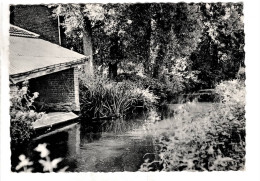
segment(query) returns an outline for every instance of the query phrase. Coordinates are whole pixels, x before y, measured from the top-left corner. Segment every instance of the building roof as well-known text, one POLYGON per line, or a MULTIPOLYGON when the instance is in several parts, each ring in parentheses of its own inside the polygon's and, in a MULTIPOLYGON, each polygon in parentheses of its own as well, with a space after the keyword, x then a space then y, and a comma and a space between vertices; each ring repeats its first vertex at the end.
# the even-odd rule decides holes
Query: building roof
POLYGON ((10 31, 10 36, 9 43, 10 41, 9 52, 9 63, 10 61, 9 72, 11 78, 15 77, 19 77, 20 75, 31 74, 32 72, 36 72, 43 71, 57 67, 62 67, 75 65, 84 63, 87 59, 87 57, 83 55, 60 46, 44 40, 40 39, 38 35, 33 33, 26 30, 25 31, 19 27, 11 26, 10 31))

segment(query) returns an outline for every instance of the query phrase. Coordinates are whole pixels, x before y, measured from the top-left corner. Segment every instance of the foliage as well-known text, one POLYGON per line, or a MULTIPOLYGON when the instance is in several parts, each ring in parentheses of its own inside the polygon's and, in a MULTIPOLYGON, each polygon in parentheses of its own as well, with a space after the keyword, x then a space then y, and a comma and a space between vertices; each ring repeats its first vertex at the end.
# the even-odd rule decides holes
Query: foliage
POLYGON ((181 59, 176 59, 173 65, 171 70, 169 71, 166 70, 166 72, 162 74, 161 81, 165 83, 168 88, 169 89, 170 89, 173 94, 180 94, 180 93, 192 91, 200 82, 198 79, 197 75, 199 74, 199 71, 196 71, 188 70, 189 65, 190 66, 186 58, 179 58, 181 59))
MULTIPOLYGON (((160 25, 155 31, 156 36, 152 37, 156 40, 159 38, 155 46, 162 50, 156 50, 159 58, 155 65, 162 67, 164 64, 170 73, 172 68, 178 66, 178 61, 181 60, 188 65, 186 70, 183 74, 194 71, 196 74, 200 84, 194 83, 190 86, 189 80, 180 84, 176 87, 183 87, 185 91, 190 91, 190 88, 197 90, 204 88, 214 88, 214 85, 222 80, 227 80, 234 79, 237 72, 240 66, 244 66, 244 50, 243 15, 242 11, 243 5, 242 3, 189 3, 179 3, 168 6, 158 6, 162 9, 161 13, 157 13, 159 19, 155 19, 156 24, 160 25), (168 22, 172 27, 163 26, 162 25, 168 22), (170 15, 172 19, 168 19, 170 15), (160 46, 157 44, 163 44, 160 46)), ((160 68, 160 72, 163 73, 164 69, 160 68)), ((181 78, 177 76, 176 78, 181 78)))
POLYGON ((125 118, 127 114, 131 114, 136 108, 138 106, 142 107, 143 110, 147 110, 151 109, 156 102, 157 97, 145 89, 139 88, 134 84, 128 81, 120 82, 113 82, 98 78, 94 80, 92 79, 89 83, 82 81, 81 88, 81 114, 84 116, 88 116, 92 118, 108 117, 125 118))
POLYGON ((193 3, 189 4, 185 3, 171 3, 167 4, 163 3, 152 4, 151 12, 152 24, 151 49, 151 55, 150 53, 152 68, 152 76, 158 79, 163 71, 163 65, 170 71, 175 62, 176 59, 182 59, 188 58, 190 54, 195 50, 199 41, 201 34, 202 28, 200 24, 200 18, 199 5, 193 3))
MULTIPOLYGON (((46 172, 65 172, 68 168, 68 166, 65 167, 61 169, 57 170, 58 165, 62 160, 62 158, 58 158, 51 160, 49 156, 50 152, 46 147, 48 145, 46 143, 42 144, 39 144, 34 150, 40 153, 40 157, 43 158, 37 161, 41 164, 43 170, 41 171, 46 172)), ((22 155, 19 156, 20 163, 15 168, 17 172, 32 172, 34 168, 33 167, 33 162, 28 159, 30 158, 26 158, 26 156, 22 154, 22 155)))
POLYGON ((140 170, 143 171, 158 170, 169 171, 193 170, 204 171, 204 170, 211 171, 216 170, 220 171, 229 170, 239 170, 244 169, 245 161, 245 86, 243 81, 234 80, 232 81, 227 81, 217 85, 216 90, 220 97, 220 103, 216 103, 211 106, 207 105, 205 107, 201 107, 201 103, 188 103, 180 107, 176 112, 173 120, 168 120, 167 126, 171 125, 167 132, 159 133, 159 135, 154 144, 158 145, 158 157, 154 160, 146 159, 142 165, 140 170))
POLYGON ((181 60, 177 61, 179 62, 177 63, 182 64, 178 66, 177 65, 173 67, 171 72, 164 72, 159 80, 145 76, 141 76, 137 75, 134 73, 123 73, 118 75, 115 79, 117 82, 121 82, 125 80, 129 81, 135 84, 139 87, 143 89, 147 89, 150 91, 160 99, 159 103, 163 103, 165 101, 170 102, 174 100, 181 93, 190 92, 188 91, 192 92, 196 86, 200 83, 198 79, 197 78, 197 74, 199 74, 195 71, 187 71, 185 66, 182 65, 184 64, 185 64, 185 61, 181 60), (183 66, 182 68, 178 67, 183 66))
POLYGON ((125 59, 132 60, 138 62, 142 61, 148 53, 149 45, 149 41, 147 41, 145 28, 148 27, 146 22, 149 21, 142 13, 136 14, 137 11, 142 12, 145 10, 147 5, 125 4, 89 4, 61 4, 48 6, 51 7, 55 7, 53 12, 56 17, 58 15, 63 17, 64 21, 62 24, 65 29, 65 33, 68 40, 72 43, 69 48, 71 48, 85 54, 84 49, 84 42, 88 44, 88 49, 93 49, 93 57, 96 65, 109 67, 111 69, 116 69, 115 74, 116 76, 117 64, 125 59), (88 40, 84 39, 84 35, 88 37, 88 40), (137 27, 140 31, 134 31, 137 27))
MULTIPOLYGON (((163 76, 164 66, 170 74, 180 59, 181 61, 188 62, 187 68, 181 77, 186 76, 193 71, 198 75, 199 84, 190 81, 190 79, 183 79, 179 76, 174 77, 175 81, 168 81, 169 84, 173 84, 175 90, 183 89, 188 92, 191 89, 211 88, 218 82, 235 78, 235 74, 240 66, 244 66, 244 36, 242 3, 178 3, 112 4, 59 4, 54 10, 55 13, 65 18, 63 24, 68 39, 69 36, 70 41, 75 43, 74 50, 81 50, 85 49, 77 46, 84 46, 84 43, 78 43, 83 41, 87 41, 88 45, 88 49, 93 49, 93 57, 95 64, 104 68, 109 67, 109 77, 114 79, 117 74, 118 65, 121 62, 131 62, 143 64, 145 75, 160 80, 161 73, 163 76), (84 39, 84 34, 90 38, 87 40, 84 39), (179 81, 183 81, 182 83, 178 84, 179 81)), ((166 79, 173 79, 167 75, 166 79)))
POLYGON ((11 138, 11 142, 16 144, 21 143, 25 141, 27 141, 33 136, 34 132, 34 130, 32 126, 32 123, 38 120, 42 117, 43 113, 37 113, 33 110, 32 109, 34 108, 33 103, 35 99, 39 96, 38 92, 33 93, 33 97, 29 95, 28 86, 28 81, 24 81, 26 82, 23 82, 22 88, 15 94, 11 96, 10 103, 10 116, 11 120, 10 130, 11 138))
POLYGON ((140 87, 144 89, 148 89, 154 93, 154 94, 158 95, 159 91, 167 87, 164 84, 153 78, 147 77, 142 77, 133 73, 121 73, 123 74, 119 74, 115 79, 115 81, 119 82, 128 81, 135 83, 138 87, 140 87))
POLYGON ((211 88, 222 80, 227 80, 234 79, 239 68, 244 65, 244 43, 243 10, 243 3, 201 3, 200 6, 202 26, 203 28, 202 36, 196 50, 190 56, 193 63, 192 68, 200 71, 199 78, 205 84, 201 87, 211 88))
POLYGON ((144 111, 148 111, 154 108, 157 103, 158 97, 151 93, 148 89, 144 89, 141 87, 139 87, 134 83, 130 81, 116 82, 112 82, 107 79, 102 78, 98 76, 90 78, 81 80, 80 88, 81 116, 94 119, 102 120, 102 130, 105 131, 121 132, 130 129, 127 129, 136 125, 136 123, 130 120, 134 115, 139 114, 144 111))

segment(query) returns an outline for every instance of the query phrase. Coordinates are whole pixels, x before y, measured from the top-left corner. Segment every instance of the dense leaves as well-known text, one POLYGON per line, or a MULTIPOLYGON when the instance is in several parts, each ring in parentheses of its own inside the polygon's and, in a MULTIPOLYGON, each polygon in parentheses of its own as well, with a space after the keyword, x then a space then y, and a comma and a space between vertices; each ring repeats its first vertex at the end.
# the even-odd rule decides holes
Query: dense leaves
POLYGON ((218 82, 235 78, 236 73, 241 66, 244 66, 244 37, 242 3, 166 3, 148 3, 144 4, 61 4, 56 8, 55 13, 65 18, 63 25, 66 30, 66 34, 74 49, 80 51, 84 50, 89 54, 93 55, 94 64, 98 66, 101 72, 108 71, 108 76, 113 79, 117 76, 119 69, 124 72, 130 62, 135 66, 142 65, 143 69, 142 74, 159 80, 163 77, 178 85, 169 88, 181 91, 188 91, 197 90, 203 88, 212 88, 218 82), (184 70, 178 71, 179 59, 186 65, 184 70), (195 75, 196 81, 190 82, 190 77, 195 75), (169 78, 169 73, 176 77, 169 78))
POLYGON ((183 105, 177 109, 173 120, 168 120, 167 125, 170 125, 170 129, 166 132, 160 133, 155 142, 158 147, 157 157, 153 160, 147 159, 142 165, 140 169, 142 171, 160 170, 167 171, 195 170, 202 171, 206 170, 211 171, 215 170, 219 171, 224 170, 239 170, 244 169, 245 163, 245 89, 244 82, 239 80, 234 80, 232 81, 227 81, 217 85, 216 90, 220 97, 220 102, 211 105, 207 104, 204 107, 202 103, 188 103, 183 105))
POLYGON ((200 9, 202 14, 203 30, 203 34, 200 42, 196 51, 193 52, 190 57, 193 63, 192 68, 200 71, 199 78, 205 84, 201 87, 214 87, 214 85, 222 80, 227 80, 234 79, 240 67, 244 65, 244 38, 243 15, 242 9, 244 4, 238 3, 211 3, 209 4, 201 4, 200 9))
POLYGON ((16 144, 20 144, 31 139, 34 134, 34 130, 32 126, 33 122, 37 121, 38 120, 42 117, 43 113, 38 113, 33 110, 34 106, 33 105, 34 100, 38 97, 39 93, 35 92, 32 97, 29 95, 28 86, 28 81, 24 81, 26 82, 23 82, 22 88, 18 90, 15 94, 11 95, 10 106, 10 112, 11 124, 10 129, 11 139, 11 143, 16 144))

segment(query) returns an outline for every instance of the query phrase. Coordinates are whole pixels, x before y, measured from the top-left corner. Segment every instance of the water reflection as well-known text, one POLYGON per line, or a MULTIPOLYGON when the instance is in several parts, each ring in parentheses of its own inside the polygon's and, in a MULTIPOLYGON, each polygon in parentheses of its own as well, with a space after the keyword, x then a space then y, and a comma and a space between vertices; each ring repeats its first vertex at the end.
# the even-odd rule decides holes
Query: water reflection
POLYGON ((60 131, 61 132, 56 131, 55 134, 45 136, 35 140, 29 145, 23 149, 17 150, 13 152, 13 167, 18 163, 18 155, 23 153, 33 161, 35 166, 34 172, 42 172, 41 166, 36 162, 40 159, 38 153, 32 150, 40 143, 47 143, 47 148, 51 151, 50 157, 52 159, 60 157, 64 158, 59 167, 69 166, 68 172, 105 172, 128 171, 137 171, 142 163, 143 161, 143 155, 148 152, 153 152, 153 143, 151 137, 144 137, 139 134, 134 135, 132 134, 117 135, 105 133, 103 134, 96 132, 85 132, 86 128, 82 127, 79 123, 68 129, 60 131))
POLYGON ((67 142, 68 148, 68 153, 69 151, 70 155, 79 154, 80 152, 80 125, 78 124, 73 128, 75 129, 70 129, 68 132, 68 144, 67 142))

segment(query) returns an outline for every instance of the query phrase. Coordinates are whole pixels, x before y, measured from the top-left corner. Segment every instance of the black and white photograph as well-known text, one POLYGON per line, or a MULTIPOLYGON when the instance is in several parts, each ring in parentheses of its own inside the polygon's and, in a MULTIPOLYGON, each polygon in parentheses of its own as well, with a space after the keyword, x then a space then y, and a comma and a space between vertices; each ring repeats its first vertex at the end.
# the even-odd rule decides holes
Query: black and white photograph
POLYGON ((8 61, 7 70, 8 95, 1 94, 1 99, 7 95, 9 116, 5 120, 10 126, 5 128, 9 135, 10 166, 6 169, 18 176, 24 172, 45 174, 52 173, 110 173, 115 174, 119 172, 142 173, 164 173, 181 172, 220 173, 230 171, 243 174, 247 168, 247 125, 248 121, 247 102, 247 73, 245 19, 245 2, 161 2, 95 3, 83 2, 34 4, 12 3, 8 4, 8 61))

